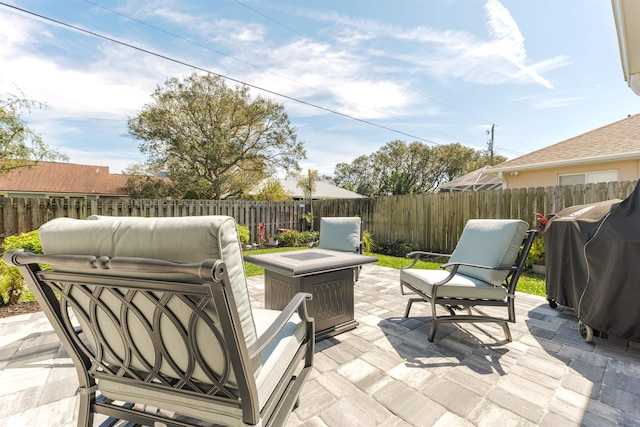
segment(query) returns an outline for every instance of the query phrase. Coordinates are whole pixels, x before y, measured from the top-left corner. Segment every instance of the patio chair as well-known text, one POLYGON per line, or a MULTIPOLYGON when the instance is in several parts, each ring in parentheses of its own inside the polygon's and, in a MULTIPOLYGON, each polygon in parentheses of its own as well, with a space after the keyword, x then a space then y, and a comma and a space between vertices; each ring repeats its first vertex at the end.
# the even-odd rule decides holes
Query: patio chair
POLYGON ((419 296, 408 300, 404 316, 408 318, 413 302, 427 302, 431 304, 432 322, 428 337, 429 342, 433 341, 439 324, 447 322, 453 323, 474 322, 495 322, 501 325, 508 341, 513 340, 507 322, 515 323, 515 310, 514 303, 516 286, 524 267, 526 258, 537 233, 536 229, 527 231, 528 223, 518 220, 469 220, 465 227, 453 253, 449 255, 418 251, 410 253, 406 256, 414 258, 412 264, 400 270, 400 285, 402 294, 406 294, 405 289, 419 296), (422 256, 450 256, 448 263, 442 265, 440 270, 426 270, 412 268, 422 256), (506 317, 486 314, 479 310, 479 306, 507 307, 506 317), (448 314, 438 315, 437 306, 443 307, 448 314), (467 313, 458 314, 462 310, 467 313))
MULTIPOLYGON (((310 245, 312 248, 316 243, 319 248, 324 249, 361 254, 363 245, 362 240, 362 220, 358 217, 323 217, 320 221, 319 240, 310 245)), ((361 267, 356 267, 354 270, 354 281, 358 280, 361 267)))
POLYGON ((185 426, 189 425, 282 426, 297 403, 301 388, 311 370, 314 350, 314 321, 307 315, 306 301, 311 295, 298 293, 282 311, 253 308, 250 303, 237 229, 233 218, 221 216, 173 218, 92 217, 86 220, 59 218, 40 226, 39 232, 45 255, 36 255, 17 249, 4 255, 5 263, 17 265, 75 365, 78 374, 80 399, 78 426, 92 426, 95 413, 144 425, 185 426))

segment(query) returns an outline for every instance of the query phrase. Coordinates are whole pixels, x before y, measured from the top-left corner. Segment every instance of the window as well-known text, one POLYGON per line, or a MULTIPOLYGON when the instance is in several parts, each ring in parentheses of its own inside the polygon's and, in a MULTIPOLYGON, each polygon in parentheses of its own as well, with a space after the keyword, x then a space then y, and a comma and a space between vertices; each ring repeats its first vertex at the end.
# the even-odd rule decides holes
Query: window
POLYGON ((569 185, 584 184, 604 182, 618 181, 618 170, 609 170, 607 171, 598 171, 582 173, 559 175, 558 180, 559 185, 569 185))

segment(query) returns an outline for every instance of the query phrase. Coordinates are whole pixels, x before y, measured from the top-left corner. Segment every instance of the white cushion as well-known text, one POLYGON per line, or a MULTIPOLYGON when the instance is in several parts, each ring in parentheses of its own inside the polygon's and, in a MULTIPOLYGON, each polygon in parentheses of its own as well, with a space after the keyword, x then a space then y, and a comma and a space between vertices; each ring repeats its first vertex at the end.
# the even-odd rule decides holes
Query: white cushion
MULTIPOLYGON (((269 345, 261 355, 262 367, 256 378, 256 384, 258 388, 259 398, 262 406, 273 392, 275 387, 282 377, 290 362, 299 348, 306 335, 306 322, 302 322, 296 313, 294 314, 275 340, 269 345)), ((254 309, 254 316, 256 323, 258 335, 259 337, 274 321, 281 311, 265 309, 254 309)))
MULTIPOLYGON (((512 267, 529 225, 522 220, 469 220, 466 225, 453 253, 450 258, 449 262, 461 262, 492 267, 512 267)), ((461 266, 457 273, 489 283, 495 286, 500 286, 510 272, 506 270, 493 270, 461 266)))
MULTIPOLYGON (((451 280, 445 284, 438 287, 437 297, 454 298, 474 299, 505 300, 507 293, 506 287, 501 286, 495 286, 474 278, 466 276, 457 273, 451 280)), ((400 281, 407 283, 429 296, 433 295, 433 284, 445 279, 450 273, 443 270, 433 270, 407 269, 400 272, 400 281)))
POLYGON ((327 217, 321 218, 320 227, 320 234, 318 248, 347 252, 358 252, 361 241, 361 219, 357 217, 327 217))
MULTIPOLYGON (((194 263, 209 259, 222 259, 227 264, 227 271, 240 317, 243 332, 248 346, 256 341, 256 335, 245 276, 243 259, 235 221, 232 217, 221 216, 168 217, 154 218, 93 216, 85 220, 66 218, 58 218, 46 223, 38 229, 44 253, 49 254, 62 254, 134 257, 149 258, 184 263, 194 263)), ((179 281, 183 280, 194 281, 189 277, 169 277, 165 274, 156 275, 146 273, 138 277, 179 281)))

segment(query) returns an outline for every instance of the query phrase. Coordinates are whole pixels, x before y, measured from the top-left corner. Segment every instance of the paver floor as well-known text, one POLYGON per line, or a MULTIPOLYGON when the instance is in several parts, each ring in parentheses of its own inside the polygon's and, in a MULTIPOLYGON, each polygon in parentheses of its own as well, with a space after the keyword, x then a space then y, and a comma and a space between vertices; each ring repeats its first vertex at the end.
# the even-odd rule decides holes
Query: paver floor
MULTIPOLYGON (((430 319, 426 305, 416 304, 409 319, 402 318, 407 297, 400 295, 397 270, 367 264, 363 269, 355 288, 356 329, 317 343, 313 375, 304 387, 300 405, 290 417, 287 426, 331 427, 372 426, 579 426, 640 426, 640 343, 616 338, 596 339, 589 345, 579 338, 575 314, 568 308, 551 309, 543 298, 522 294, 516 295, 517 323, 510 325, 514 342, 506 343, 501 327, 492 324, 468 325, 443 324, 439 327, 434 344, 426 340, 430 319)), ((75 370, 42 313, 0 319, 0 426, 74 426, 77 408, 75 370)), ((251 295, 257 306, 263 302, 263 276, 248 278, 251 295)))

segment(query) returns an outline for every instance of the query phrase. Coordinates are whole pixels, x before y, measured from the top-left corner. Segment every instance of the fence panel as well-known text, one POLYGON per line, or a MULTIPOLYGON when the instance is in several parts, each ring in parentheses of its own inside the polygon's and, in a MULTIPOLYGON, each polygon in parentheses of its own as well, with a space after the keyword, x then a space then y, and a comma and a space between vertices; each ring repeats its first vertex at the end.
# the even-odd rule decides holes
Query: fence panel
MULTIPOLYGON (((547 214, 557 212, 566 207, 614 199, 625 199, 633 190, 638 182, 630 181, 571 186, 450 193, 435 193, 401 196, 380 197, 372 199, 338 199, 313 201, 313 210, 315 215, 314 228, 319 227, 319 218, 326 216, 360 216, 366 229, 379 242, 403 241, 415 243, 422 249, 441 252, 452 252, 467 220, 473 218, 515 218, 524 220, 534 227, 536 212, 547 214)), ((305 230, 307 225, 302 216, 310 210, 310 204, 301 201, 275 202, 200 200, 128 200, 110 199, 90 200, 63 198, 44 199, 2 198, 0 205, 0 238, 34 230, 44 223, 56 217, 84 218, 93 215, 160 217, 177 216, 224 215, 233 216, 239 224, 249 227, 252 242, 258 242, 259 223, 264 223, 266 236, 276 234, 283 229, 305 230)))
POLYGON ((373 199, 327 200, 314 202, 314 213, 319 216, 360 216, 364 223, 364 229, 371 233, 378 242, 388 242, 399 240, 416 243, 421 249, 439 252, 449 252, 453 250, 467 220, 473 218, 508 218, 521 219, 535 227, 535 213, 551 214, 570 206, 592 203, 616 198, 621 199, 628 197, 636 186, 637 181, 627 181, 585 185, 496 190, 474 192, 442 193, 389 197, 381 197, 373 199))

